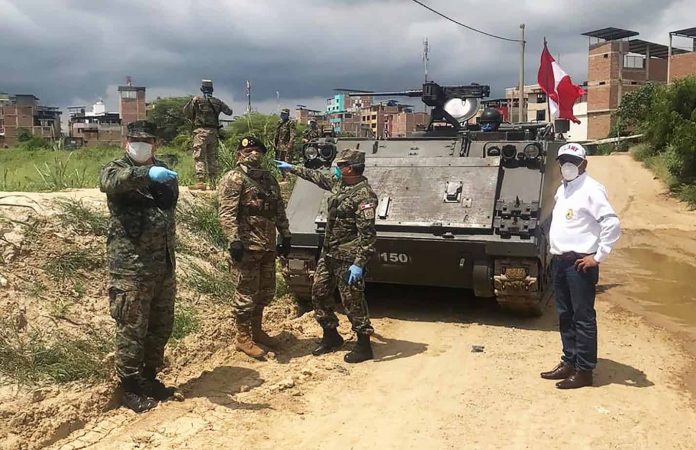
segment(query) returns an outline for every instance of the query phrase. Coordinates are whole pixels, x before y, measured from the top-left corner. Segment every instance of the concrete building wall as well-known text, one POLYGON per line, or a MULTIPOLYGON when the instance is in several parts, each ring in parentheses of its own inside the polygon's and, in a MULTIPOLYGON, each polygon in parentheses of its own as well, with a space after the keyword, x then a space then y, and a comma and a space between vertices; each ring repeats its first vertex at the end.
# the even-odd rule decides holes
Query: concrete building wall
POLYGON ((25 130, 33 136, 51 139, 56 139, 61 137, 60 111, 56 108, 52 108, 40 106, 36 97, 32 95, 18 95, 0 105, 0 117, 2 117, 2 138, 0 141, 1 146, 14 146, 17 142, 17 138, 21 130, 25 130))
POLYGON ((588 130, 587 101, 575 103, 574 110, 574 114, 580 122, 580 125, 570 121, 570 125, 569 132, 565 134, 568 141, 583 141, 587 140, 588 130))
POLYGON ((692 75, 696 75, 696 52, 692 52, 672 56, 670 66, 670 81, 686 77, 692 75))
POLYGON ((402 112, 393 115, 391 123, 391 137, 405 137, 410 135, 419 129, 423 129, 429 124, 429 114, 422 112, 411 113, 407 112, 402 112))

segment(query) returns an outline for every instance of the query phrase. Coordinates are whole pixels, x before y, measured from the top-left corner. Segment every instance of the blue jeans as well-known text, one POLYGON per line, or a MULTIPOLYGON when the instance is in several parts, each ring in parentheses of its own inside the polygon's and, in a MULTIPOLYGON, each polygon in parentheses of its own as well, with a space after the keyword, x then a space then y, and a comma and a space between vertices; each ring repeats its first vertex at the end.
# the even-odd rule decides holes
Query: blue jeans
POLYGON ((595 289, 599 275, 599 267, 594 267, 584 272, 576 270, 573 260, 566 260, 554 256, 553 263, 553 282, 555 291, 556 307, 559 318, 559 326, 563 348, 562 361, 573 366, 579 370, 590 371, 596 367, 597 357, 597 333, 596 312, 594 308, 595 300, 595 289))

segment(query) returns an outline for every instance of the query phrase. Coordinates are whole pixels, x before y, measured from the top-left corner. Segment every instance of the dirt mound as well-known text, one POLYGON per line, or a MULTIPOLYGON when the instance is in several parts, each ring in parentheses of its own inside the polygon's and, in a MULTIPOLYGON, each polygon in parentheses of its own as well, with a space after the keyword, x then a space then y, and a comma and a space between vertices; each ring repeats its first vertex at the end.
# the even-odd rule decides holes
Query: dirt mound
MULTIPOLYGON (((106 211, 103 197, 89 192, 4 197, 0 211, 0 364, 0 440, 5 448, 37 448, 55 441, 82 427, 85 423, 115 407, 115 383, 111 370, 113 358, 113 321, 109 315, 106 289, 108 277, 105 264, 106 211)), ((167 364, 163 376, 170 379, 173 372, 180 378, 193 366, 207 360, 217 352, 231 348, 235 333, 230 302, 234 287, 215 218, 215 206, 209 196, 196 199, 184 193, 179 218, 177 278, 179 282, 174 332, 165 356, 167 364)), ((298 322, 286 324, 297 313, 294 302, 281 296, 270 309, 266 325, 272 332, 280 333, 288 326, 297 332, 298 322)))

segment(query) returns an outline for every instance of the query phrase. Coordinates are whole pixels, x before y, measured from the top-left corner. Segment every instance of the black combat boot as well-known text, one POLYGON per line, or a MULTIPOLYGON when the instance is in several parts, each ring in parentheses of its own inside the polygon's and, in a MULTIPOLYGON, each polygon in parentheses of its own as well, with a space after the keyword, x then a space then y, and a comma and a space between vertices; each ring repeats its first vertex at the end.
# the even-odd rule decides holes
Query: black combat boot
POLYGON ((344 341, 340 334, 338 333, 336 328, 323 328, 323 336, 321 342, 318 347, 311 353, 315 356, 320 356, 320 355, 336 351, 338 349, 343 345, 344 341))
POLYGON ((157 401, 147 395, 147 382, 140 374, 128 377, 121 380, 121 386, 123 390, 122 405, 138 413, 144 412, 153 408, 157 405, 157 401))
POLYGON ((156 378, 156 373, 155 369, 146 366, 143 371, 143 376, 146 383, 146 394, 155 399, 161 401, 169 399, 175 394, 176 390, 175 388, 165 386, 161 381, 156 378))
POLYGON ((373 359, 373 353, 372 348, 370 342, 370 336, 367 334, 358 334, 358 339, 352 351, 348 353, 344 356, 344 361, 348 363, 359 363, 368 360, 373 359))

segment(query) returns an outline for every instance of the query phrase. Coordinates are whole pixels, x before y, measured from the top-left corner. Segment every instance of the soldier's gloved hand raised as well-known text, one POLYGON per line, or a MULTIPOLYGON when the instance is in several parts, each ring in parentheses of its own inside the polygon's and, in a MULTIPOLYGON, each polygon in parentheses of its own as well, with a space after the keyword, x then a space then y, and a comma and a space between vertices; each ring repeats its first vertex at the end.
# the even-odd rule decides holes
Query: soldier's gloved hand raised
POLYGON ((148 176, 151 180, 159 183, 163 183, 173 179, 177 177, 177 173, 173 171, 167 169, 163 167, 156 166, 152 166, 148 172, 148 176))
POLYGON ((292 241, 291 237, 287 237, 283 238, 282 243, 277 246, 277 250, 278 254, 286 258, 288 257, 291 249, 291 241, 292 241))
POLYGON ((352 285, 363 277, 363 269, 356 265, 351 265, 349 268, 348 273, 349 271, 348 284, 352 285))
POLYGON ((287 171, 293 168, 293 165, 283 161, 274 160, 274 161, 276 164, 278 169, 279 169, 282 171, 287 171))
POLYGON ((242 242, 238 240, 230 243, 229 248, 229 252, 231 259, 237 262, 240 262, 243 256, 244 252, 244 246, 242 242))

